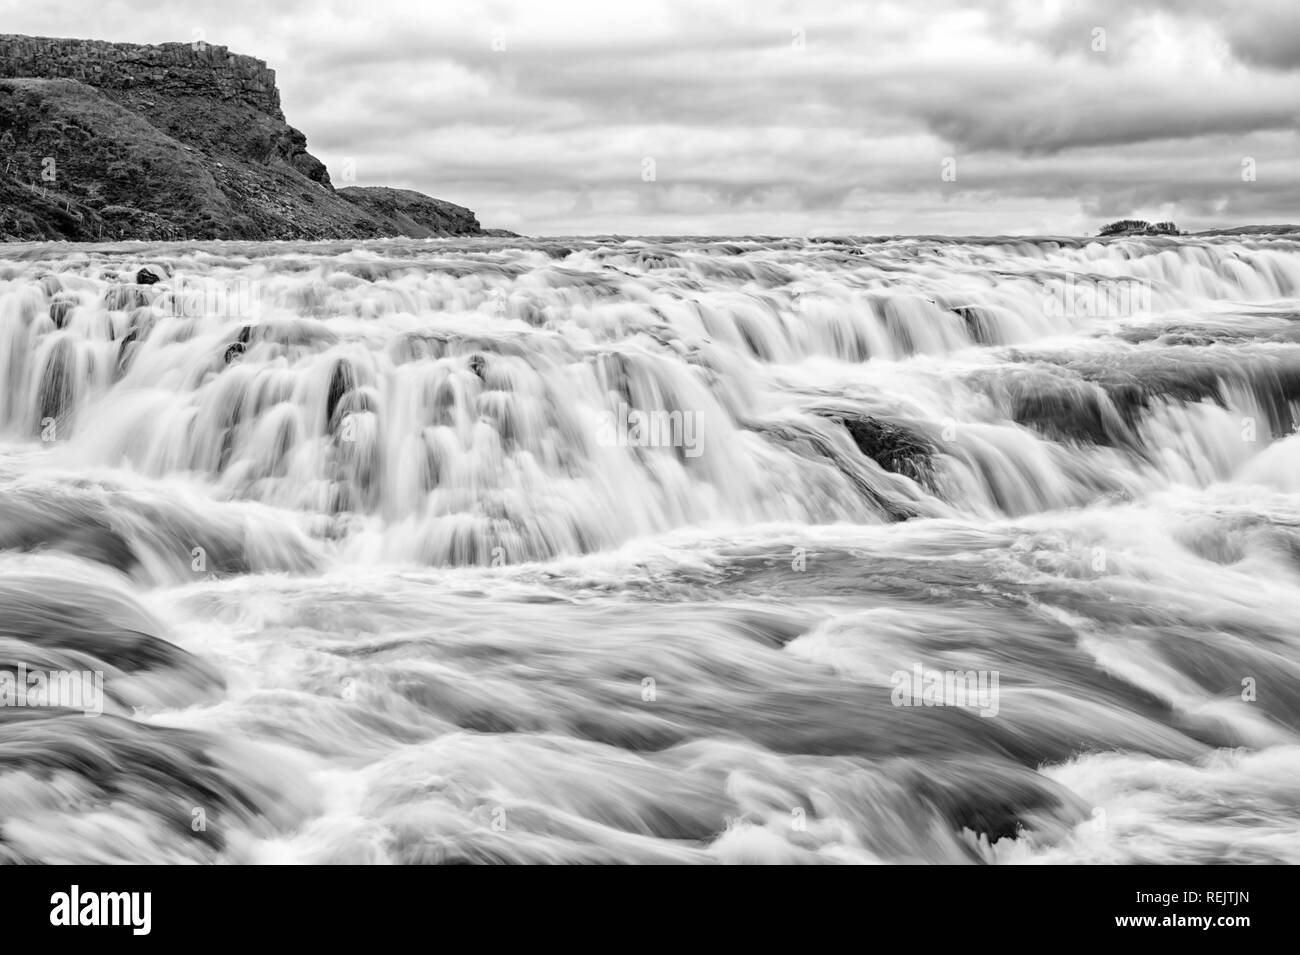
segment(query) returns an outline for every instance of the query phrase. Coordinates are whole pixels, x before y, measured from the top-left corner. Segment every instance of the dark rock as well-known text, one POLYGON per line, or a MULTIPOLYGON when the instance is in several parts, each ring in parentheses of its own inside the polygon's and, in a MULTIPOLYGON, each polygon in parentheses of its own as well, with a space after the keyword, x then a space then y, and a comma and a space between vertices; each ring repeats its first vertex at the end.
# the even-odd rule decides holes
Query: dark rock
POLYGON ((76 353, 74 343, 64 337, 50 350, 44 366, 40 371, 40 383, 37 396, 38 420, 34 423, 37 434, 43 430, 46 420, 61 424, 71 412, 75 402, 76 382, 76 353))
POLYGON ((381 187, 348 187, 338 190, 337 194, 370 214, 389 234, 416 237, 428 237, 481 234, 481 228, 473 213, 469 209, 410 190, 381 187))
POLYGON ((968 337, 972 343, 981 344, 996 344, 995 330, 989 310, 981 306, 954 306, 949 309, 964 320, 968 337))
POLYGON ((57 329, 61 329, 65 326, 68 315, 72 307, 72 303, 65 301, 53 301, 49 307, 49 314, 57 329))
POLYGON ((111 311, 120 310, 125 311, 148 306, 151 302, 153 293, 147 292, 138 285, 122 285, 111 286, 104 291, 103 302, 105 308, 111 311))
POLYGON ((934 489, 934 456, 937 449, 925 436, 900 424, 888 422, 871 416, 847 416, 838 412, 833 417, 844 426, 861 452, 872 459, 884 470, 903 475, 930 489, 934 489))
POLYGON ((139 270, 136 275, 136 283, 140 285, 151 285, 159 282, 159 276, 147 266, 139 270))
POLYGON ((20 240, 343 239, 399 236, 485 235, 471 210, 408 190, 356 187, 335 192, 324 164, 307 151, 306 136, 286 123, 273 73, 262 61, 224 51, 210 60, 182 42, 150 46, 0 34, 0 128, 7 136, 1 146, 8 162, 0 170, 0 205, 4 236, 20 240), (31 185, 24 170, 37 169, 46 155, 61 156, 58 194, 31 185))
POLYGON ((136 344, 140 336, 140 329, 132 328, 120 343, 117 360, 117 370, 120 375, 129 365, 131 357, 135 350, 136 344))
POLYGON ((353 368, 344 361, 338 361, 335 365, 331 375, 326 408, 326 418, 327 426, 332 430, 337 424, 341 417, 338 413, 340 403, 345 395, 354 389, 356 385, 356 377, 353 368))

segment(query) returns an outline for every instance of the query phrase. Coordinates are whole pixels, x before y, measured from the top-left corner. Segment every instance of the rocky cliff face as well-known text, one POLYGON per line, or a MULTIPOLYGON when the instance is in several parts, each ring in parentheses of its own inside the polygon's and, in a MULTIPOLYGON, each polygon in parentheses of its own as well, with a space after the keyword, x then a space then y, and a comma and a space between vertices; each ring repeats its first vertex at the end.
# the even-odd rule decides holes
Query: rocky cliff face
POLYGON ((274 73, 263 61, 211 45, 172 43, 157 46, 0 35, 0 239, 277 239, 480 234, 481 228, 470 210, 408 191, 357 187, 335 192, 323 164, 307 152, 305 136, 285 122, 274 73), (418 198, 396 204, 389 194, 397 192, 418 198))
POLYGON ((239 100, 280 121, 284 121, 274 72, 260 59, 228 52, 225 47, 205 44, 166 43, 154 46, 87 40, 0 35, 0 76, 75 79, 105 90, 126 91, 147 89, 161 95, 205 95, 221 101, 239 100))
POLYGON ((398 226, 406 236, 423 237, 447 234, 436 231, 439 227, 452 229, 454 234, 475 234, 482 231, 478 220, 470 210, 439 199, 435 199, 413 190, 378 187, 348 187, 338 190, 338 194, 383 221, 391 222, 398 226))

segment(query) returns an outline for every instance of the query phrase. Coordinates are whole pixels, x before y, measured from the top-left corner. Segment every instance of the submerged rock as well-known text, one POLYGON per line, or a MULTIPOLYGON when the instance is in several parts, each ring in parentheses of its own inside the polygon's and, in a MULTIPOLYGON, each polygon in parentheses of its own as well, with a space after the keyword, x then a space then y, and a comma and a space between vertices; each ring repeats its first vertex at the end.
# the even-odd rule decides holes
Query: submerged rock
POLYGON ((934 455, 937 449, 926 437, 901 425, 870 416, 848 416, 838 411, 834 416, 845 428, 861 452, 887 471, 903 475, 930 489, 934 487, 934 455))
POLYGON ((69 312, 74 304, 66 301, 53 301, 49 308, 49 315, 54 324, 57 329, 61 329, 65 326, 69 312))

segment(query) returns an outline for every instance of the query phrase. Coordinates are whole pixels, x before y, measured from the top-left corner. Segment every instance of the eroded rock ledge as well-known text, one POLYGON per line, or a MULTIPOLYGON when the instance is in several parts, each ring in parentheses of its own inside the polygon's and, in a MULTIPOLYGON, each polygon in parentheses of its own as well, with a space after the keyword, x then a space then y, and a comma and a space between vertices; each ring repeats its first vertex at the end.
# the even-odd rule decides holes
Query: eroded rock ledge
POLYGON ((202 43, 145 45, 0 34, 0 240, 318 239, 499 234, 501 230, 483 230, 472 210, 409 190, 361 187, 335 190, 324 165, 307 151, 306 136, 285 121, 273 70, 261 60, 202 43))

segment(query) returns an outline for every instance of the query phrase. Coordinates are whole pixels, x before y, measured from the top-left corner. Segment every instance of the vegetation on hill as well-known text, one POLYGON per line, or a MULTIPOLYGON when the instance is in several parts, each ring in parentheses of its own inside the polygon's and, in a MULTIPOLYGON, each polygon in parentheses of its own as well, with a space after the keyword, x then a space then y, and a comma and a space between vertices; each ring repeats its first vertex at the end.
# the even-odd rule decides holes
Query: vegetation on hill
POLYGON ((1131 235, 1176 235, 1180 234, 1176 224, 1168 221, 1153 224, 1144 220, 1124 219, 1104 225, 1099 232, 1099 236, 1131 235))
POLYGON ((320 239, 485 234, 471 210, 407 190, 356 188, 335 191, 323 164, 307 152, 305 136, 283 120, 272 72, 253 58, 198 55, 191 64, 189 45, 154 47, 74 41, 30 40, 51 45, 67 62, 22 55, 23 37, 0 43, 0 177, 0 240, 320 239), (174 62, 179 66, 140 72, 140 61, 174 62), (94 58, 95 71, 78 64, 80 55, 94 58), (14 76, 22 71, 43 72, 44 76, 14 76), (115 72, 115 55, 120 53, 122 70, 115 72))

